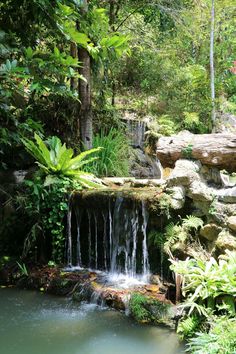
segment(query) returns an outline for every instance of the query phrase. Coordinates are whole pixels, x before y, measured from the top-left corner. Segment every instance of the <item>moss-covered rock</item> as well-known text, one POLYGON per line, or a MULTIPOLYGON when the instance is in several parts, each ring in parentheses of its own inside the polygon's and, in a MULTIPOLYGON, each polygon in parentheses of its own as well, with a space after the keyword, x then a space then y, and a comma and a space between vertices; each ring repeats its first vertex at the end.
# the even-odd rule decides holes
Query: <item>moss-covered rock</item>
POLYGON ((228 230, 224 229, 223 229, 218 236, 217 240, 216 241, 216 246, 220 252, 224 252, 227 249, 232 250, 236 250, 236 237, 229 232, 228 230))
POLYGON ((200 235, 209 241, 215 241, 222 229, 221 227, 216 224, 212 223, 208 224, 206 224, 200 231, 200 235))
POLYGON ((147 323, 166 324, 170 325, 172 323, 173 311, 173 307, 169 301, 162 302, 153 298, 147 297, 139 293, 133 293, 130 298, 129 307, 131 316, 141 323, 147 323))

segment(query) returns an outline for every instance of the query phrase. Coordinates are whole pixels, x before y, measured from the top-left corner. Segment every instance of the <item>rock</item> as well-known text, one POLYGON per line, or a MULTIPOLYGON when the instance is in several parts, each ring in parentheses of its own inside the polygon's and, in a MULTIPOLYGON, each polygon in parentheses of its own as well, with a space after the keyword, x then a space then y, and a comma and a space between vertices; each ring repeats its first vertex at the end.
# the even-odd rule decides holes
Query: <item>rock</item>
POLYGON ((188 160, 181 160, 183 159, 176 161, 175 167, 167 180, 167 185, 170 186, 188 186, 194 181, 200 181, 200 178, 199 173, 201 165, 199 163, 188 160))
POLYGON ((131 182, 131 186, 134 187, 138 188, 139 187, 145 187, 149 185, 149 180, 147 179, 135 179, 131 182))
POLYGON ((140 178, 161 178, 162 174, 162 168, 156 156, 152 156, 144 152, 142 149, 137 148, 135 149, 134 149, 130 159, 130 173, 133 177, 140 178))
POLYGON ((236 186, 236 176, 228 174, 226 171, 220 171, 220 175, 222 186, 226 188, 232 187, 236 186))
POLYGON ((126 183, 130 181, 130 178, 122 177, 105 177, 104 179, 103 177, 103 182, 108 186, 116 185, 121 186, 122 186, 126 183))
POLYGON ((210 241, 212 241, 216 240, 216 239, 221 231, 222 231, 222 228, 219 226, 213 223, 212 223, 205 225, 200 231, 200 235, 210 241))
POLYGON ((204 165, 203 165, 200 171, 200 175, 204 178, 203 179, 209 183, 222 186, 222 182, 221 175, 219 169, 215 168, 216 167, 211 167, 204 165))
POLYGON ((228 230, 224 229, 223 229, 218 236, 217 240, 216 241, 216 246, 219 250, 224 251, 227 249, 232 250, 236 250, 236 237, 231 234, 228 230))
POLYGON ((155 284, 161 286, 162 286, 163 283, 162 282, 159 275, 155 274, 152 274, 150 277, 150 282, 151 284, 155 284))
POLYGON ((224 225, 226 224, 226 221, 228 217, 233 215, 235 212, 236 208, 236 204, 232 204, 231 202, 230 204, 219 202, 221 201, 213 201, 209 208, 208 213, 211 217, 213 219, 218 223, 224 225))
POLYGON ((161 137, 157 140, 156 147, 156 154, 163 167, 172 167, 176 161, 188 155, 188 158, 199 160, 204 165, 225 169, 234 172, 236 169, 236 135, 231 133, 217 134, 196 134, 186 133, 184 134, 180 134, 168 137, 161 137))
POLYGON ((185 203, 185 187, 181 186, 177 186, 167 189, 167 192, 171 194, 171 207, 176 210, 182 209, 185 203))
POLYGON ((155 186, 153 187, 157 186, 161 186, 167 183, 166 182, 164 179, 149 179, 148 185, 151 186, 155 186))
POLYGON ((234 188, 230 188, 219 190, 217 193, 219 201, 221 201, 225 203, 236 203, 236 187, 232 187, 234 188))
POLYGON ((214 197, 213 194, 213 190, 206 185, 205 183, 198 180, 196 180, 192 182, 187 192, 187 196, 194 200, 199 201, 201 201, 206 202, 204 201, 210 202, 212 201, 214 197))
POLYGON ((234 231, 236 231, 236 216, 230 216, 227 221, 227 224, 230 229, 234 231))

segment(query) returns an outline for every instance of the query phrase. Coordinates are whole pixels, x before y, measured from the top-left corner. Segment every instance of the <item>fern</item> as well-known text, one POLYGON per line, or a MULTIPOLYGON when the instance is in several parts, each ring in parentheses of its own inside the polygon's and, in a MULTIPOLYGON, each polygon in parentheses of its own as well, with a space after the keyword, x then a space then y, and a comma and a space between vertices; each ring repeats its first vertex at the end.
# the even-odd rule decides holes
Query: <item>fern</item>
POLYGON ((183 227, 187 230, 191 230, 192 229, 197 230, 198 228, 203 226, 203 221, 202 219, 192 215, 188 215, 187 217, 183 219, 183 224, 182 222, 183 227))
POLYGON ((165 240, 165 234, 161 232, 157 232, 153 230, 154 231, 151 231, 148 235, 148 236, 150 243, 157 247, 163 248, 162 247, 164 246, 165 240))
POLYGON ((166 241, 164 245, 164 251, 169 254, 170 254, 172 249, 173 249, 175 244, 179 242, 184 243, 186 240, 188 236, 188 233, 179 225, 178 224, 176 225, 172 222, 168 224, 165 229, 165 237, 166 241))
POLYGON ((201 322, 198 316, 194 315, 189 317, 188 317, 180 321, 178 325, 177 332, 180 336, 182 339, 193 336, 197 329, 198 329, 201 322))

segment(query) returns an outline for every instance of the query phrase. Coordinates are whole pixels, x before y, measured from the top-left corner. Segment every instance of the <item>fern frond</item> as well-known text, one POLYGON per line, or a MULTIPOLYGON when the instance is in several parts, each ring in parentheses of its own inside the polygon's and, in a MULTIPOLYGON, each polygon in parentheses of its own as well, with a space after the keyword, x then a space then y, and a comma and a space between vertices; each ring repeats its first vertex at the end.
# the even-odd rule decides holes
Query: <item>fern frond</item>
POLYGON ((197 230, 198 228, 203 226, 203 220, 200 218, 192 215, 188 215, 187 217, 183 219, 183 223, 182 224, 185 229, 188 230, 194 229, 197 230))

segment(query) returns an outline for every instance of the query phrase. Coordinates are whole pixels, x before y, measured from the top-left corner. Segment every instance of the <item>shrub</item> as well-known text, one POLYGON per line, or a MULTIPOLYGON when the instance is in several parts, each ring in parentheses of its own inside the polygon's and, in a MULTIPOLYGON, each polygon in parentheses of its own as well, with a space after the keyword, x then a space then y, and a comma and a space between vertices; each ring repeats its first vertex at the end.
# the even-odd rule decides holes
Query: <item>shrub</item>
POLYGON ((236 319, 223 316, 220 317, 212 319, 210 325, 210 329, 208 333, 202 332, 198 332, 195 337, 190 339, 187 345, 188 348, 187 351, 194 354, 236 354, 236 319))

